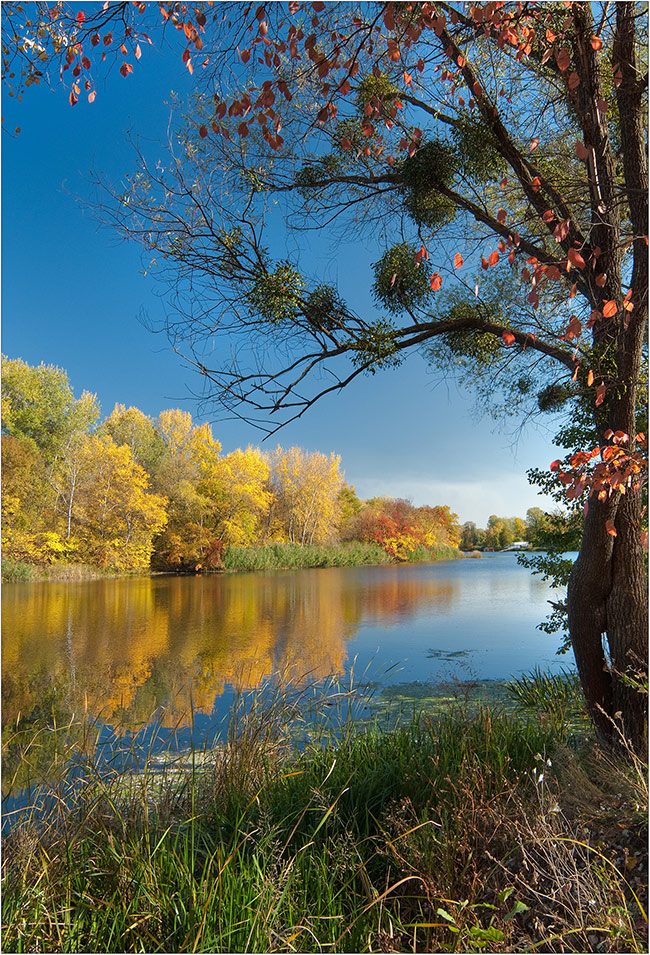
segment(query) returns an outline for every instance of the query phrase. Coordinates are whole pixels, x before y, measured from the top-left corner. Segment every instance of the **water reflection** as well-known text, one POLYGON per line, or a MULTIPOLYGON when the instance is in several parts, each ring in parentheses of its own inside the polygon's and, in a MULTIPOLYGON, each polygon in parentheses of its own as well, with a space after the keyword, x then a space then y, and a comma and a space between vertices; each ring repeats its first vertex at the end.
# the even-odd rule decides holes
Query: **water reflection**
POLYGON ((192 578, 148 578, 59 584, 13 585, 4 588, 2 609, 3 725, 20 723, 56 713, 59 721, 77 711, 134 729, 146 722, 157 707, 165 707, 163 722, 170 726, 189 719, 189 711, 209 714, 225 688, 252 689, 271 676, 286 672, 296 678, 319 679, 344 672, 350 647, 362 624, 392 627, 424 613, 447 613, 457 598, 458 582, 403 574, 399 568, 330 569, 298 573, 192 578))

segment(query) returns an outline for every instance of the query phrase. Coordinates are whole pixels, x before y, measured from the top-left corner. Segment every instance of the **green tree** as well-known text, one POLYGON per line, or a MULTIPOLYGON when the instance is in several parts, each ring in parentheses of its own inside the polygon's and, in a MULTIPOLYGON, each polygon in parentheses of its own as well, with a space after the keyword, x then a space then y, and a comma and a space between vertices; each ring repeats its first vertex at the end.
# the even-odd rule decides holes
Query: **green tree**
POLYGON ((137 408, 133 407, 126 408, 123 404, 117 403, 110 416, 103 421, 99 429, 99 433, 109 435, 117 445, 127 445, 131 450, 134 460, 147 471, 150 475, 154 474, 165 449, 165 443, 161 434, 157 431, 154 421, 137 408))
POLYGON ((34 367, 19 359, 10 359, 2 356, 2 433, 20 439, 32 441, 49 463, 66 447, 73 434, 89 433, 95 425, 100 415, 100 409, 95 395, 85 391, 79 399, 75 399, 66 372, 53 365, 41 365, 34 367))

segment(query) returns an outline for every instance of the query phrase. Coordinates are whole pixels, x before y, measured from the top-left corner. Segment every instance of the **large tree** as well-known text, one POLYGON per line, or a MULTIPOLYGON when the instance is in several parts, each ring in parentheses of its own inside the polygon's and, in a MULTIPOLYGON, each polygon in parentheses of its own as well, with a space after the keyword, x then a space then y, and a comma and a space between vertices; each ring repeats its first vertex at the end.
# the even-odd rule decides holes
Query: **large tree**
MULTIPOLYGON (((205 58, 204 89, 173 145, 171 160, 150 168, 142 155, 139 173, 104 205, 105 214, 152 253, 161 280, 168 281, 175 310, 167 326, 173 343, 213 385, 213 395, 231 411, 258 422, 300 415, 318 399, 419 349, 437 366, 452 368, 491 392, 500 379, 508 410, 520 396, 535 396, 541 408, 579 408, 583 446, 554 467, 572 497, 589 496, 582 545, 568 587, 569 632, 587 702, 601 735, 611 737, 618 713, 635 746, 643 746, 646 706, 634 683, 647 658, 647 606, 642 536, 643 364, 647 319, 646 5, 568 3, 384 3, 158 6, 187 45, 182 58, 190 67, 195 49, 205 58), (338 289, 309 274, 297 255, 275 261, 265 246, 266 216, 280 208, 293 227, 354 230, 382 246, 370 283, 379 312, 359 315, 338 289)), ((77 47, 85 25, 77 17, 74 25, 77 47)), ((79 70, 90 69, 88 57, 79 50, 79 70)), ((74 72, 78 64, 67 48, 66 64, 74 72)))

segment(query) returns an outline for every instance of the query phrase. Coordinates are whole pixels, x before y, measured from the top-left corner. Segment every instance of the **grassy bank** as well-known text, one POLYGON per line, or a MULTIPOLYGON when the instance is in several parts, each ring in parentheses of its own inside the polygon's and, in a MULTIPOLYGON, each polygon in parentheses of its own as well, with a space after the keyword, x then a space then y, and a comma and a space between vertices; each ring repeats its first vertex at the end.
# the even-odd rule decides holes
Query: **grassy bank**
MULTIPOLYGON (((46 823, 28 819, 7 838, 3 858, 4 951, 288 952, 645 951, 645 914, 635 867, 642 865, 646 795, 642 768, 602 756, 588 739, 570 749, 562 720, 538 707, 532 718, 478 705, 470 717, 458 706, 433 714, 422 711, 389 731, 343 721, 352 700, 340 692, 328 695, 306 724, 304 702, 280 693, 241 705, 228 741, 213 753, 184 756, 184 766, 101 779, 91 774, 72 811, 59 800, 46 823)), ((563 706, 559 692, 552 706, 563 706)))
POLYGON ((118 576, 111 572, 95 566, 81 563, 56 563, 48 565, 35 565, 24 562, 2 559, 2 582, 31 582, 47 580, 60 581, 81 581, 118 576))
MULTIPOLYGON (((226 549, 224 556, 224 566, 226 570, 237 571, 331 567, 343 567, 397 563, 379 544, 356 542, 337 545, 307 545, 303 547, 291 544, 277 544, 256 548, 230 547, 226 549)), ((441 545, 431 551, 425 548, 420 548, 413 553, 410 562, 456 559, 463 556, 457 548, 441 545)))
MULTIPOLYGON (((223 570, 234 572, 332 567, 346 567, 397 563, 383 548, 376 544, 353 542, 339 545, 299 545, 279 543, 262 547, 227 547, 224 553, 223 570)), ((2 560, 2 582, 21 582, 47 580, 71 581, 86 580, 115 576, 128 576, 128 574, 116 574, 87 564, 53 564, 46 566, 34 565, 18 561, 2 560)), ((459 559, 465 556, 456 548, 445 545, 437 545, 431 550, 421 547, 412 554, 409 562, 414 563, 441 560, 459 559)))

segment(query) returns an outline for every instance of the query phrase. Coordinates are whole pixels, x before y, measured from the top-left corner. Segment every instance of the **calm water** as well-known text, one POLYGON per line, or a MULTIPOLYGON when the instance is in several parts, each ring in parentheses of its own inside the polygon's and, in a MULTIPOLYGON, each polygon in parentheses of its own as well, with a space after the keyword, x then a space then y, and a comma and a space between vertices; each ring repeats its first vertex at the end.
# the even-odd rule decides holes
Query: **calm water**
POLYGON ((505 678, 536 666, 555 670, 568 665, 568 657, 556 657, 557 639, 535 629, 549 609, 550 588, 517 564, 515 554, 428 565, 350 568, 200 577, 161 577, 69 583, 11 584, 3 587, 2 614, 3 724, 33 720, 55 713, 59 723, 82 710, 110 726, 117 723, 137 732, 157 708, 163 708, 163 725, 179 727, 180 743, 188 742, 190 705, 194 708, 197 743, 222 719, 236 690, 248 690, 281 673, 295 679, 318 679, 353 668, 387 682, 430 681, 453 678, 505 678))

